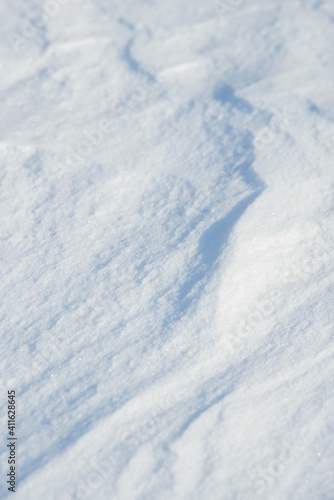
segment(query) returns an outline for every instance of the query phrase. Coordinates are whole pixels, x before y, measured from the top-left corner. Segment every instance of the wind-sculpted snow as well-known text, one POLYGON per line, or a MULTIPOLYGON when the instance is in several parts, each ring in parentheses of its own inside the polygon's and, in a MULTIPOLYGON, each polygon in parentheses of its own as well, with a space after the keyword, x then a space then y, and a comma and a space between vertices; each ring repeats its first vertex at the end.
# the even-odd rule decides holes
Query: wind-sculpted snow
MULTIPOLYGON (((333 274, 333 150, 334 115, 332 55, 334 10, 331 1, 171 1, 50 0, 43 2, 19 1, 1 7, 0 89, 2 101, 0 189, 1 237, 1 434, 7 443, 7 390, 17 390, 17 499, 48 500, 256 500, 334 500, 333 459, 333 274)), ((6 481, 8 452, 4 443, 1 456, 1 498, 11 497, 6 481)))

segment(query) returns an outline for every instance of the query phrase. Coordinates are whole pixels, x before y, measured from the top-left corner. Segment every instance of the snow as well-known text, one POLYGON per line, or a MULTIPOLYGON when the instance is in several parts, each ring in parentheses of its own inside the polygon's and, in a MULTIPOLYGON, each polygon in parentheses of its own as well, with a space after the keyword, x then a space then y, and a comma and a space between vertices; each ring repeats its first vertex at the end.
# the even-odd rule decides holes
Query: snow
MULTIPOLYGON (((334 342, 333 338, 334 216, 333 148, 334 114, 333 85, 334 5, 331 0, 176 1, 140 0, 18 0, 0 5, 2 36, 0 51, 1 135, 0 202, 1 224, 1 423, 3 444, 7 436, 7 390, 17 390, 17 499, 83 500, 255 500, 333 500, 333 422, 334 342)), ((4 444, 1 454, 1 498, 11 497, 6 482, 8 452, 4 444)))

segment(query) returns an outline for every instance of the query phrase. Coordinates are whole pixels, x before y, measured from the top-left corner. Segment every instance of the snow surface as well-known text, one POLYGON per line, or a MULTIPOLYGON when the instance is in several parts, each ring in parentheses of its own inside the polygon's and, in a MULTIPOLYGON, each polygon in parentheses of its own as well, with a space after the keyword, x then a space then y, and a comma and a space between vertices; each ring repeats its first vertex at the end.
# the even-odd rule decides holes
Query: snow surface
POLYGON ((333 298, 334 190, 333 174, 334 94, 334 0, 170 0, 18 0, 1 3, 1 199, 1 433, 2 437, 0 498, 10 498, 6 483, 7 389, 16 388, 18 404, 18 480, 15 499, 97 500, 334 500, 333 298))

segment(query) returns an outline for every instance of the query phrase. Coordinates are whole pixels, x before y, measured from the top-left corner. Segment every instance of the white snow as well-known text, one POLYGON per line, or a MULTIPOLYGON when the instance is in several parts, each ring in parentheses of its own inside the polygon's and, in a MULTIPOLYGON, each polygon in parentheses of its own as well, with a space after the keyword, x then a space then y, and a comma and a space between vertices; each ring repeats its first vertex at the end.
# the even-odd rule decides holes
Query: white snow
POLYGON ((333 253, 334 237, 334 106, 333 91, 334 3, 330 0, 178 0, 18 0, 0 4, 2 41, 0 48, 1 134, 0 202, 1 224, 1 433, 2 437, 0 498, 11 498, 7 486, 7 389, 17 390, 17 500, 334 500, 334 421, 333 253))

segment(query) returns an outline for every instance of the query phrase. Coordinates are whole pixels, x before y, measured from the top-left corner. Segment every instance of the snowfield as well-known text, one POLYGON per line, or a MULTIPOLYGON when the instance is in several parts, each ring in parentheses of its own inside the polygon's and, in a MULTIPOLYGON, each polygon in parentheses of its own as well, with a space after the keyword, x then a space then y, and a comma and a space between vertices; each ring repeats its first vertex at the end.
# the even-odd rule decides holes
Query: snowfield
POLYGON ((12 498, 8 488, 7 391, 16 389, 16 500, 334 500, 334 329, 334 139, 334 2, 330 0, 170 0, 17 0, 0 4, 2 42, 0 46, 1 140, 0 194, 1 281, 1 469, 0 498, 12 498))

